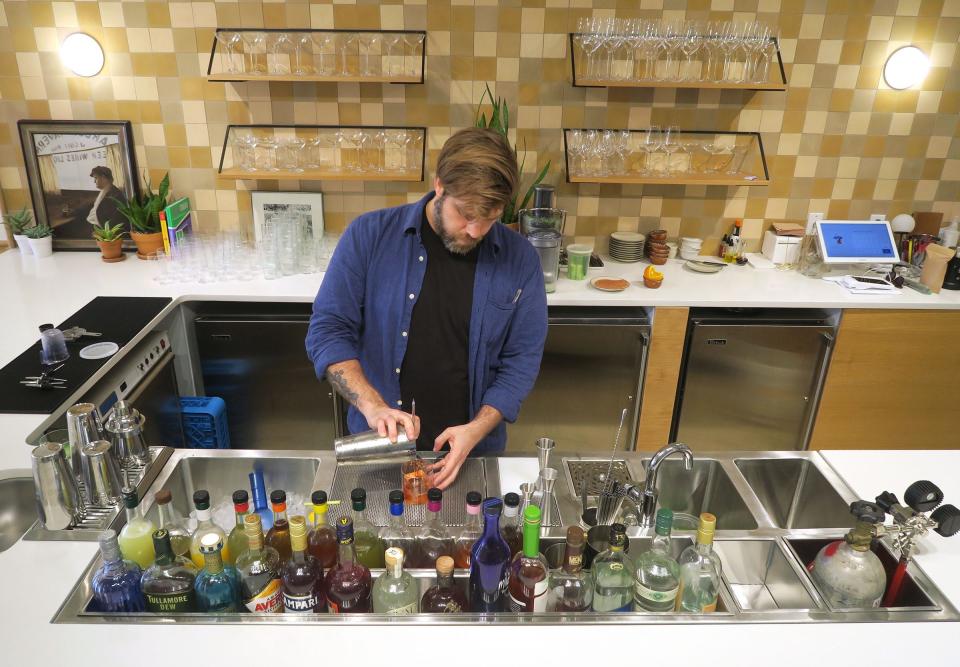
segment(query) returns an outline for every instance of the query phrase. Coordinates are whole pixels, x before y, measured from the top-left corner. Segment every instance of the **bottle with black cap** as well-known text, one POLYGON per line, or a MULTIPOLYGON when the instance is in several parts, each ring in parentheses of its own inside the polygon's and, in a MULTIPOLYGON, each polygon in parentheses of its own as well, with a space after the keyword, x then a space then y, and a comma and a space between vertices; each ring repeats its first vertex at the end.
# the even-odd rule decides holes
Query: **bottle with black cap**
POLYGON ((354 546, 358 562, 369 568, 381 568, 385 567, 384 556, 384 548, 379 536, 378 531, 366 517, 366 491, 362 488, 354 488, 351 493, 351 500, 353 512, 353 524, 354 546))
POLYGON ((453 556, 453 539, 441 520, 442 498, 442 491, 434 486, 428 490, 428 501, 426 518, 417 536, 418 554, 417 567, 434 569, 437 559, 441 556, 453 556))
POLYGON ((122 492, 127 521, 119 534, 118 541, 121 552, 125 559, 134 561, 143 569, 148 568, 153 562, 155 558, 154 546, 152 536, 156 528, 153 522, 145 518, 142 509, 139 505, 139 497, 135 488, 125 487, 122 492))
POLYGON ((337 562, 337 556, 339 547, 335 529, 329 524, 328 497, 326 492, 322 490, 316 490, 311 495, 311 502, 313 506, 312 525, 308 537, 308 552, 319 561, 325 571, 329 571, 337 562))
POLYGON ((197 526, 194 531, 191 540, 190 557, 198 568, 204 568, 204 557, 200 550, 202 538, 207 534, 214 533, 218 535, 222 543, 222 551, 220 552, 223 562, 232 566, 236 558, 230 553, 225 531, 213 521, 210 508, 210 500, 209 491, 200 489, 194 492, 193 499, 196 512, 197 526))
POLYGON ((519 516, 520 496, 516 493, 511 492, 504 495, 503 500, 503 514, 500 524, 501 533, 504 539, 510 548, 511 554, 511 558, 522 550, 523 539, 519 516))
POLYGON ((404 496, 402 490, 394 490, 389 493, 388 499, 390 506, 388 524, 380 529, 379 536, 384 550, 394 547, 401 549, 405 556, 405 565, 409 567, 411 563, 415 562, 414 554, 416 543, 413 533, 407 525, 404 516, 404 496))
POLYGON ((286 497, 285 491, 277 489, 271 492, 270 499, 273 511, 273 524, 266 535, 265 543, 275 549, 279 553, 281 569, 291 557, 291 550, 289 523, 287 518, 286 497))
POLYGON ((244 518, 250 512, 249 499, 249 493, 245 490, 235 490, 232 496, 235 512, 235 525, 229 534, 227 542, 228 548, 235 561, 248 547, 248 541, 244 529, 244 518))

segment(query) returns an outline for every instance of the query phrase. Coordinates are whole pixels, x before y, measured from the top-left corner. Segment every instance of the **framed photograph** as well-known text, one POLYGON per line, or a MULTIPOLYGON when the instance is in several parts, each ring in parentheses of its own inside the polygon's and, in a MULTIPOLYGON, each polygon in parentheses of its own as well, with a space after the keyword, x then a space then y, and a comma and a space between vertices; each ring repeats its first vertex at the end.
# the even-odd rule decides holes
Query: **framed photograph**
POLYGON ((303 217, 312 231, 314 238, 322 236, 324 228, 323 211, 323 193, 305 192, 275 192, 253 191, 252 196, 252 202, 254 225, 254 238, 258 243, 263 236, 265 227, 279 217, 298 215, 303 217))
MULTIPOLYGON (((117 208, 117 200, 126 201, 133 197, 139 197, 139 184, 133 147, 131 123, 127 121, 83 121, 19 120, 18 126, 36 221, 53 227, 53 244, 55 249, 97 249, 92 233, 92 222, 130 225, 117 208)), ((134 247, 133 242, 126 237, 124 246, 134 247)))

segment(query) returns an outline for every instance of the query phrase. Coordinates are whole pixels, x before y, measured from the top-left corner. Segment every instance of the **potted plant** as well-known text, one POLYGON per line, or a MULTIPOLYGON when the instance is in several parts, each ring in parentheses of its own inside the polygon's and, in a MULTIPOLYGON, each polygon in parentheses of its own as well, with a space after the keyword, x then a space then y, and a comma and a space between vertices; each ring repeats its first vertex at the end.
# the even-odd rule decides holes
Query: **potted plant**
POLYGON ((9 213, 4 217, 7 223, 10 231, 17 246, 23 254, 31 254, 31 252, 26 231, 33 222, 32 212, 25 207, 19 211, 13 213, 9 213))
POLYGON ((46 224, 37 224, 26 229, 25 231, 31 252, 38 257, 46 257, 52 255, 52 228, 46 224))
POLYGON ((112 225, 108 222, 102 225, 98 224, 94 225, 93 237, 101 251, 102 261, 110 263, 122 261, 126 258, 122 251, 122 238, 125 233, 121 224, 112 225))
POLYGON ((114 198, 120 213, 129 221, 131 228, 131 236, 137 247, 137 257, 144 260, 153 255, 164 247, 163 240, 163 232, 161 228, 160 213, 167 205, 167 199, 169 191, 169 173, 162 178, 157 193, 152 192, 151 182, 147 179, 145 192, 139 202, 135 197, 126 202, 114 198))
MULTIPOLYGON (((506 138, 508 137, 509 123, 509 109, 504 98, 494 97, 488 83, 477 107, 476 122, 476 127, 492 129, 496 131, 506 138), (486 98, 490 99, 491 111, 489 118, 480 110, 486 98)), ((540 171, 527 189, 518 207, 516 193, 505 208, 500 221, 517 231, 519 225, 518 212, 525 208, 533 194, 535 186, 541 183, 547 174, 551 165, 549 160, 540 171)), ((522 179, 525 156, 525 146, 524 149, 524 156, 519 165, 519 171, 522 179)), ((517 153, 516 145, 513 152, 517 153)))

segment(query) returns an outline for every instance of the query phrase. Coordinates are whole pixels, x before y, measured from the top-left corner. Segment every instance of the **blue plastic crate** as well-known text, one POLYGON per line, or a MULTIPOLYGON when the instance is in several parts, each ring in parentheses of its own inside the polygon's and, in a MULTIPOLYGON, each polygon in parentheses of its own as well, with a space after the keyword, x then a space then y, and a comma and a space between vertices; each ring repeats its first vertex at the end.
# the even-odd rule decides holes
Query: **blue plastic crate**
POLYGON ((223 399, 218 397, 180 397, 184 434, 187 447, 202 449, 230 449, 230 442, 225 403, 223 399))

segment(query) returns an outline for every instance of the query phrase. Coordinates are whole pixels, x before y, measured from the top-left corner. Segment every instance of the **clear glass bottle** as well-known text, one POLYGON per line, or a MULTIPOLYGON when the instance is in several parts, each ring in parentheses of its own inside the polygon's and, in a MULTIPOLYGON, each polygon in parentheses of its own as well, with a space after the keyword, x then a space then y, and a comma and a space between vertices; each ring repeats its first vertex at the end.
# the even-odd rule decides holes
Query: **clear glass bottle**
POLYGON ((268 500, 262 470, 256 470, 248 474, 250 484, 253 503, 253 511, 261 516, 261 525, 264 531, 268 531, 272 528, 273 518, 273 513, 268 505, 268 500))
POLYGON ((273 511, 273 519, 271 528, 266 533, 265 543, 275 549, 279 555, 281 568, 289 560, 291 553, 289 526, 286 509, 286 493, 282 490, 273 490, 270 495, 271 504, 273 511))
POLYGON ((156 556, 156 560, 143 574, 141 580, 141 588, 145 599, 147 611, 160 614, 190 612, 195 610, 195 581, 198 571, 189 558, 175 555, 169 533, 166 529, 161 528, 152 534, 156 556))
POLYGON ((484 523, 484 531, 480 539, 476 542, 471 555, 470 577, 469 582, 471 610, 475 612, 496 612, 505 610, 505 595, 509 578, 510 548, 501 533, 499 523, 504 504, 497 498, 487 498, 482 504, 484 523))
POLYGON ((357 560, 354 547, 353 520, 349 517, 341 517, 337 522, 337 536, 339 545, 338 562, 325 576, 325 586, 329 613, 362 613, 371 611, 371 577, 369 569, 357 560))
POLYGON ((190 558, 191 534, 188 521, 172 504, 172 495, 170 491, 165 489, 155 493, 155 501, 158 511, 158 527, 168 531, 172 548, 175 555, 190 558))
POLYGON ((226 543, 230 553, 236 562, 241 554, 247 549, 248 541, 244 527, 244 518, 250 512, 249 503, 249 496, 246 490, 241 489, 234 492, 232 496, 235 512, 235 524, 233 528, 230 532, 226 543))
MULTIPOLYGON (((886 572, 879 558, 871 549, 873 534, 873 524, 884 521, 883 511, 877 507, 876 513, 865 510, 858 513, 856 526, 849 531, 843 540, 832 542, 821 549, 810 568, 811 577, 830 606, 835 609, 873 608, 879 607, 887 585, 886 572)), ((859 505, 872 505, 872 503, 854 503, 854 510, 859 505)))
POLYGON ((239 577, 236 570, 231 566, 224 564, 222 556, 223 542, 222 536, 208 531, 201 539, 200 549, 204 559, 204 566, 195 581, 197 609, 204 612, 225 613, 237 612, 241 610, 239 577))
POLYGON ((523 544, 522 552, 513 557, 510 567, 510 576, 508 584, 508 606, 511 612, 537 612, 546 610, 548 583, 547 578, 549 567, 539 548, 539 543, 541 520, 541 511, 538 506, 531 504, 524 509, 523 544))
POLYGON ((718 555, 712 550, 716 521, 716 517, 709 513, 702 513, 695 543, 684 550, 679 558, 680 572, 680 582, 677 597, 677 611, 685 613, 708 613, 716 611, 720 584, 721 562, 718 555))
POLYGON ((634 611, 669 612, 676 608, 676 600, 679 587, 679 565, 672 554, 671 534, 673 519, 672 510, 662 507, 656 514, 655 533, 650 549, 640 555, 636 562, 637 566, 634 596, 634 611))
POLYGON ((595 557, 592 563, 593 596, 592 607, 595 612, 624 612, 632 610, 634 582, 633 575, 635 567, 631 559, 626 553, 626 530, 623 524, 615 523, 610 526, 609 539, 609 547, 595 557))
POLYGON ((329 571, 337 562, 338 544, 335 530, 328 522, 328 499, 325 491, 319 490, 312 493, 311 500, 314 510, 312 516, 313 524, 308 536, 308 552, 318 561, 325 571, 329 571))
POLYGON ((480 514, 482 499, 481 493, 475 491, 471 491, 466 494, 466 511, 467 517, 465 525, 455 538, 454 543, 453 556, 456 568, 466 569, 470 568, 470 558, 473 546, 482 534, 482 520, 480 514))
POLYGON ((100 533, 98 540, 103 563, 94 575, 92 581, 93 596, 99 610, 106 612, 141 612, 145 610, 145 603, 141 590, 142 571, 135 562, 123 559, 119 546, 116 531, 107 530, 100 533))
POLYGON ((126 510, 126 523, 119 533, 118 541, 122 555, 125 559, 134 561, 142 569, 149 567, 153 562, 155 558, 154 546, 152 536, 156 529, 154 523, 143 516, 142 510, 139 506, 139 499, 136 489, 125 487, 123 491, 123 499, 126 510))
POLYGON ((384 573, 379 576, 373 585, 372 598, 374 612, 393 615, 403 615, 414 614, 419 611, 419 587, 415 579, 407 572, 403 570, 404 553, 401 548, 391 547, 386 549, 384 558, 386 567, 384 573))
POLYGON ((244 532, 248 543, 247 548, 237 560, 236 567, 240 581, 240 595, 242 604, 252 613, 279 613, 283 611, 283 598, 280 556, 273 547, 265 543, 260 516, 254 513, 248 513, 244 518, 244 532))
POLYGON ((366 491, 361 488, 354 488, 351 493, 351 500, 353 512, 352 518, 353 522, 354 548, 358 561, 368 568, 384 568, 384 549, 379 537, 379 532, 366 517, 365 513, 366 507, 366 491))
POLYGON ((441 519, 442 499, 442 491, 434 487, 428 490, 428 500, 426 517, 422 526, 417 535, 417 556, 416 567, 435 569, 436 559, 443 555, 452 556, 453 546, 453 540, 441 519))
POLYGON ((213 522, 210 507, 210 497, 207 490, 198 490, 192 495, 196 512, 197 525, 192 535, 191 540, 190 557, 198 568, 204 568, 205 559, 200 549, 202 538, 208 534, 216 534, 220 539, 223 545, 220 556, 226 564, 232 564, 233 561, 227 545, 227 536, 223 529, 213 522))
POLYGON ((549 573, 546 611, 557 612, 590 612, 593 593, 593 586, 589 574, 583 571, 582 566, 586 538, 584 531, 578 526, 570 526, 567 531, 564 561, 562 568, 549 573))
POLYGON ((289 518, 292 555, 283 570, 282 576, 283 588, 283 605, 285 613, 326 613, 326 601, 323 589, 323 570, 319 562, 307 552, 307 530, 305 517, 298 515, 289 518))
POLYGON ((518 494, 511 492, 504 495, 503 500, 503 514, 500 520, 501 532, 511 551, 511 558, 522 550, 523 542, 522 531, 519 519, 519 509, 520 499, 518 494))
POLYGON ((384 549, 395 547, 402 549, 406 560, 405 565, 416 562, 415 550, 416 544, 416 539, 404 519, 404 498, 402 490, 392 490, 389 495, 390 513, 388 525, 380 528, 379 537, 384 549))
POLYGON ((469 609, 467 597, 461 587, 456 584, 454 577, 454 560, 448 556, 442 556, 436 560, 436 583, 425 592, 421 600, 420 606, 422 613, 459 613, 469 609))

